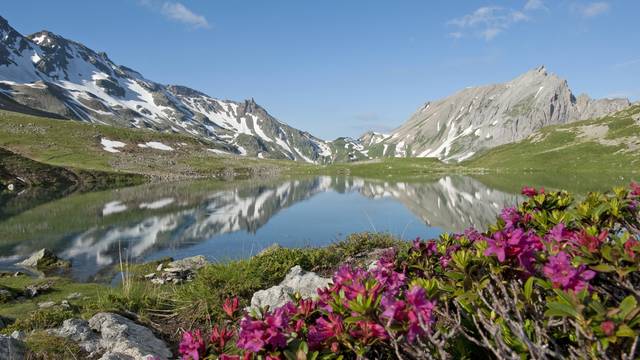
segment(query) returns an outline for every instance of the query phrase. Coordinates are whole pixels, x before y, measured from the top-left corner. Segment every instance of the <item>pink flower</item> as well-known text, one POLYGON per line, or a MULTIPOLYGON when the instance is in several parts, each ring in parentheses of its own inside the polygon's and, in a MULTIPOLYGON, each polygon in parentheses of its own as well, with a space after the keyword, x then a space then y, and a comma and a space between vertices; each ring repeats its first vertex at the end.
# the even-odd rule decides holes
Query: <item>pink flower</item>
POLYGON ((263 320, 254 320, 248 316, 242 319, 239 332, 237 346, 242 349, 248 350, 254 352, 259 352, 263 350, 275 350, 284 348, 287 344, 287 339, 285 335, 289 332, 289 326, 288 307, 284 306, 277 309, 272 313, 266 313, 263 320))
POLYGON ((385 340, 389 337, 386 331, 381 325, 371 321, 357 321, 354 329, 350 331, 350 335, 362 341, 362 343, 368 345, 373 343, 379 340, 385 340))
POLYGON ((635 259, 636 252, 638 251, 640 243, 638 240, 631 238, 624 243, 625 254, 626 253, 631 259, 635 259))
POLYGON ((234 335, 234 331, 228 327, 221 328, 217 325, 215 325, 212 330, 210 337, 210 343, 214 346, 220 351, 223 351, 226 344, 234 335))
POLYGON ((521 191, 522 195, 524 195, 528 197, 532 197, 538 194, 537 190, 535 189, 536 188, 524 186, 521 191))
POLYGON ((576 236, 576 243, 580 246, 586 247, 590 252, 595 252, 599 250, 601 244, 607 239, 608 233, 606 230, 603 230, 597 237, 587 234, 585 230, 581 230, 576 236))
POLYGON ((578 292, 588 287, 588 281, 592 279, 596 274, 594 271, 586 269, 584 265, 576 268, 571 265, 568 255, 564 252, 560 252, 556 256, 549 257, 549 262, 544 266, 543 271, 546 277, 550 279, 554 287, 578 292))
POLYGON ((232 319, 239 306, 239 301, 238 297, 234 297, 233 300, 229 298, 226 299, 222 307, 223 307, 224 312, 232 319))
POLYGON ((202 338, 200 330, 199 329, 192 332, 184 332, 181 341, 179 345, 179 351, 182 356, 182 360, 198 360, 204 355, 205 351, 205 344, 202 338))
POLYGON ((637 182, 633 182, 630 184, 631 190, 631 195, 634 196, 640 196, 640 184, 636 183, 637 182))
POLYGON ((234 355, 222 354, 219 356, 219 360, 239 360, 242 358, 238 355, 234 355))
POLYGON ((394 324, 399 325, 406 329, 408 342, 413 342, 417 336, 424 335, 429 329, 434 320, 432 314, 435 305, 434 301, 427 300, 425 291, 422 287, 414 286, 405 294, 406 300, 387 300, 382 304, 384 311, 380 316, 388 321, 390 325, 394 324))
POLYGON ((609 320, 602 322, 600 326, 601 329, 606 336, 611 336, 614 334, 616 325, 615 324, 613 321, 609 320))
POLYGON ((501 212, 500 216, 505 222, 505 228, 509 228, 513 227, 520 221, 521 217, 519 213, 516 208, 510 207, 506 208, 504 208, 501 212))
POLYGON ((315 325, 311 325, 308 336, 309 345, 315 348, 325 342, 334 340, 341 336, 344 332, 344 326, 342 318, 338 315, 330 313, 327 318, 323 317, 316 319, 315 325))

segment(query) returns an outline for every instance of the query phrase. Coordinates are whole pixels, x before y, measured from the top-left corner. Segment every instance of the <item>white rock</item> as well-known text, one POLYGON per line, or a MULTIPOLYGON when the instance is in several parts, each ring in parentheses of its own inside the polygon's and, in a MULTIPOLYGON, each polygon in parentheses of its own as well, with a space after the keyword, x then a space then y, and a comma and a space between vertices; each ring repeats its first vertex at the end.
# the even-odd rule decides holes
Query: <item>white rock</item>
POLYGON ((326 287, 331 283, 331 279, 321 277, 313 272, 306 272, 300 266, 296 266, 291 269, 282 282, 278 285, 265 290, 261 290, 257 292, 252 296, 251 303, 249 310, 261 308, 268 306, 272 309, 283 305, 289 301, 292 294, 298 293, 304 298, 313 298, 317 296, 317 289, 326 287))
POLYGON ((50 308, 56 305, 57 304, 53 301, 48 301, 44 302, 38 303, 38 307, 42 309, 49 308, 50 308))
POLYGON ((50 331, 52 334, 69 339, 77 343, 83 349, 91 354, 89 358, 94 358, 101 354, 100 360, 116 359, 121 360, 147 360, 150 356, 159 359, 169 359, 173 357, 165 343, 156 337, 149 329, 119 315, 108 313, 98 313, 88 321, 80 319, 70 319, 65 321, 61 327, 50 331))
POLYGON ((137 324, 130 320, 116 314, 106 313, 98 313, 89 320, 89 327, 101 334, 100 345, 106 352, 101 359, 112 359, 116 356, 122 356, 120 358, 145 359, 153 355, 159 359, 169 359, 172 355, 164 342, 159 339, 147 328, 137 324))
MULTIPOLYGON (((207 265, 208 263, 207 259, 201 255, 196 255, 198 256, 189 257, 182 259, 170 262, 167 266, 169 268, 175 268, 183 270, 191 270, 195 271, 207 265)), ((169 269, 165 269, 165 271, 169 271, 169 269)))

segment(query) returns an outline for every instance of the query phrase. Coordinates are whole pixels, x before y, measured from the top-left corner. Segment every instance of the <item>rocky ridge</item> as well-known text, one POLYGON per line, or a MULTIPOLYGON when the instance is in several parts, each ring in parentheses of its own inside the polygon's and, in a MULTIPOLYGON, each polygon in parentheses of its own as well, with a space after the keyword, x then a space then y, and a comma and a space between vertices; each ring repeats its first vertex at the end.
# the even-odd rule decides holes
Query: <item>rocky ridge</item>
POLYGON ((626 108, 631 105, 629 99, 591 99, 586 93, 575 97, 569 87, 567 81, 548 71, 543 65, 525 73, 506 83, 467 88, 441 100, 427 102, 414 113, 408 121, 388 135, 369 132, 364 134, 359 140, 367 157, 431 157, 450 162, 460 162, 493 147, 522 140, 543 127, 600 117, 626 108))
POLYGON ((282 123, 251 99, 240 102, 216 99, 196 90, 177 85, 163 85, 145 78, 142 74, 125 66, 116 64, 103 52, 97 52, 81 44, 48 31, 41 31, 25 37, 13 28, 0 16, 0 109, 123 127, 145 128, 159 131, 187 134, 201 139, 211 151, 220 154, 234 154, 264 158, 296 160, 321 164, 331 157, 331 148, 328 143, 309 134, 282 123))

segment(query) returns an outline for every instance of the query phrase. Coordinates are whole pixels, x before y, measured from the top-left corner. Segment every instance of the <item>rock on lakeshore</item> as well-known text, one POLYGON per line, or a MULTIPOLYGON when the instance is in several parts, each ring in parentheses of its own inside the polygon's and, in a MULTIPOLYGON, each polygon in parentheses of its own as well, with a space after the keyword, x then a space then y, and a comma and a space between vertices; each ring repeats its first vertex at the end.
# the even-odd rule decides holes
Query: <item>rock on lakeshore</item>
POLYGON ((151 330, 117 314, 107 313, 98 313, 88 321, 80 319, 70 319, 65 321, 61 327, 51 331, 52 334, 72 340, 89 353, 91 358, 101 354, 100 360, 122 359, 131 360, 145 360, 151 357, 158 359, 170 359, 172 355, 166 344, 155 336, 151 330))
POLYGON ((317 296, 317 289, 326 287, 331 283, 331 279, 321 277, 315 273, 305 271, 299 266, 295 266, 289 272, 281 283, 268 289, 259 291, 254 294, 251 300, 251 304, 250 309, 262 308, 268 306, 272 309, 283 305, 289 301, 292 294, 298 293, 304 298, 312 298, 317 296))
POLYGON ((67 260, 61 259, 56 256, 51 250, 47 249, 41 249, 28 258, 16 264, 18 266, 33 268, 41 270, 46 270, 58 268, 67 268, 71 266, 71 263, 67 260))

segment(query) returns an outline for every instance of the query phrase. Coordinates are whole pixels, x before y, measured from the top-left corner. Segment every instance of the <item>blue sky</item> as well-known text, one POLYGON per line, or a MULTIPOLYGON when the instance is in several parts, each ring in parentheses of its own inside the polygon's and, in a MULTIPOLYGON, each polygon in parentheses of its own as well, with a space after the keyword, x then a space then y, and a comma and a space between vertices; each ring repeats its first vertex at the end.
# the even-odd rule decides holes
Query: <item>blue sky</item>
POLYGON ((326 139, 342 136, 357 136, 368 129, 386 131, 401 124, 424 102, 444 97, 464 87, 505 81, 541 64, 566 79, 576 94, 585 92, 594 97, 624 96, 636 101, 640 98, 640 29, 637 22, 640 6, 638 0, 616 1, 531 0, 513 1, 420 1, 333 0, 311 1, 293 0, 175 1, 171 0, 49 1, 3 1, 0 13, 19 31, 26 34, 46 29, 83 43, 93 49, 107 52, 115 62, 138 70, 148 78, 163 83, 187 85, 219 98, 238 100, 253 97, 271 113, 282 121, 326 139))

